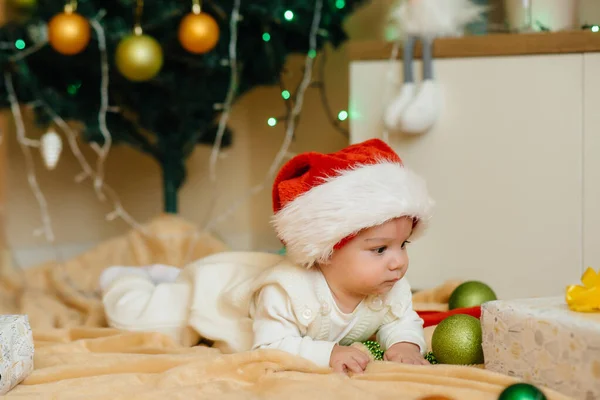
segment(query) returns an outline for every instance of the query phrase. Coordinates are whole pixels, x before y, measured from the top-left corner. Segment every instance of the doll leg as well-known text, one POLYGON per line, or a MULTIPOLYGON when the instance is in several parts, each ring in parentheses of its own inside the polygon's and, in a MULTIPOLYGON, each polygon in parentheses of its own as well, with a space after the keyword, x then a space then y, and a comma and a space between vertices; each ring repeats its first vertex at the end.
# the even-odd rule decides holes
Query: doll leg
POLYGON ((433 77, 433 38, 422 38, 423 58, 423 79, 416 95, 401 117, 402 132, 416 134, 424 132, 431 128, 438 118, 440 111, 440 95, 438 86, 433 77))
POLYGON ((423 52, 422 57, 423 77, 423 81, 433 81, 433 39, 429 38, 424 38, 422 41, 423 52))
POLYGON ((384 117, 384 123, 388 129, 397 131, 401 129, 401 118, 403 113, 412 101, 416 92, 413 69, 413 56, 416 40, 416 36, 408 36, 404 42, 403 53, 403 69, 404 81, 399 93, 392 101, 386 110, 384 117))

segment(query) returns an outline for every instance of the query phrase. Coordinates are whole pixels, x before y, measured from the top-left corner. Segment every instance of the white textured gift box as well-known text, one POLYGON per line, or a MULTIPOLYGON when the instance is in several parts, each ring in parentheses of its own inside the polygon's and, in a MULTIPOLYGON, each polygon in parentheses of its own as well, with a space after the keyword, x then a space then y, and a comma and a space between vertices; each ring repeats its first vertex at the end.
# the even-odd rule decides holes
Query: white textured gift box
POLYGON ((483 347, 486 369, 521 378, 536 384, 551 388, 577 399, 586 400, 600 399, 600 313, 582 313, 571 311, 567 306, 564 298, 555 297, 507 301, 493 301, 483 305, 481 318, 483 334, 483 347))
POLYGON ((0 315, 0 396, 7 393, 25 379, 33 370, 33 359, 34 349, 33 338, 28 318, 24 315, 0 315))

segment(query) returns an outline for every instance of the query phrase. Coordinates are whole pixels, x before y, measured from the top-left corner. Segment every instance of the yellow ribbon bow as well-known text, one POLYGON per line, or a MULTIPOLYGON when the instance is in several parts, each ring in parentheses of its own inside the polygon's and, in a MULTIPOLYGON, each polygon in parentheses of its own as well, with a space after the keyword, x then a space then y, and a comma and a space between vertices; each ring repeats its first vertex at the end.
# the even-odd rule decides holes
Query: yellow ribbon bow
POLYGON ((583 274, 581 279, 583 286, 579 285, 568 285, 566 292, 566 302, 571 310, 581 312, 600 312, 600 274, 595 271, 591 268, 588 268, 583 274))

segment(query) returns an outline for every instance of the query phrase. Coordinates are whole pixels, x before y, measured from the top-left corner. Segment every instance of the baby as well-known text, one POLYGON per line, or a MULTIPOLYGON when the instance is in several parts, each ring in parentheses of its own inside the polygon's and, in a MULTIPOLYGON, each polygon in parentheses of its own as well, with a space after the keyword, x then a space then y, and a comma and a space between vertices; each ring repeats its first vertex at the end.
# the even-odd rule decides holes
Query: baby
POLYGON ((429 220, 433 203, 422 180, 405 168, 397 154, 381 140, 372 139, 330 154, 311 152, 298 155, 283 166, 275 180, 273 188, 274 229, 286 248, 286 256, 255 252, 223 252, 201 259, 180 270, 165 266, 108 268, 100 278, 108 324, 119 329, 162 332, 184 345, 195 345, 200 338, 213 342, 213 346, 226 353, 263 349, 277 349, 306 358, 319 366, 332 367, 335 371, 362 373, 371 359, 364 352, 349 345, 369 339, 375 334, 384 351, 385 360, 413 364, 428 364, 423 356, 426 350, 422 320, 412 308, 411 289, 405 277, 408 265, 407 244, 422 232, 429 220))

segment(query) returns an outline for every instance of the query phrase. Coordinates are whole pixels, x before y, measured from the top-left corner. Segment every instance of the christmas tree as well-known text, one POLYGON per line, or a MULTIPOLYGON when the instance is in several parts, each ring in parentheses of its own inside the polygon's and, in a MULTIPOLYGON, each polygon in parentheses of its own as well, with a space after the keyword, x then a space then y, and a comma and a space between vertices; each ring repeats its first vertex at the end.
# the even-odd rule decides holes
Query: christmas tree
MULTIPOLYGON (((10 20, 0 28, 0 61, 5 79, 0 81, 1 107, 11 107, 10 94, 21 104, 33 104, 37 122, 44 127, 50 126, 53 114, 82 124, 82 139, 102 147, 109 141, 132 146, 154 158, 160 165, 163 173, 165 212, 177 213, 177 194, 186 177, 185 161, 197 145, 213 145, 216 139, 224 147, 231 143, 232 135, 219 118, 233 101, 256 86, 278 84, 288 55, 299 52, 313 58, 326 41, 336 47, 346 39, 342 26, 343 19, 362 1, 342 0, 153 0, 83 0, 66 2, 58 0, 8 0, 10 20)), ((283 93, 283 99, 294 101, 294 93, 283 93)))

